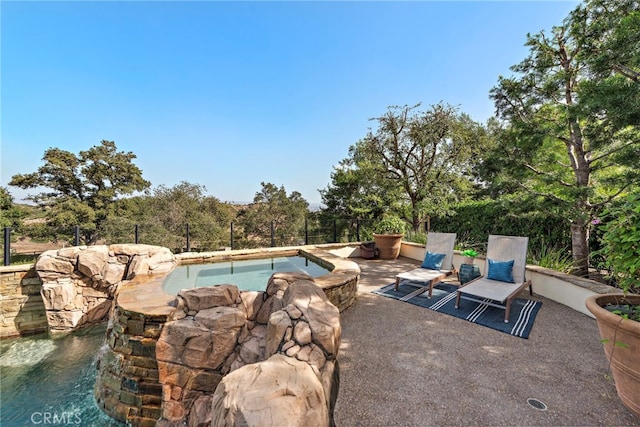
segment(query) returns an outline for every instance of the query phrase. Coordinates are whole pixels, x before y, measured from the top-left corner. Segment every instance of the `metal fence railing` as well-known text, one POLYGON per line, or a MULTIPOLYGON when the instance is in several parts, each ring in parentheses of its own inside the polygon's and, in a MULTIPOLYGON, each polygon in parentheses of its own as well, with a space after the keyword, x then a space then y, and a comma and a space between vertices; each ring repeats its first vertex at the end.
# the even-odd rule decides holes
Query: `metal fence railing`
POLYGON ((119 223, 101 230, 93 230, 89 233, 79 226, 44 228, 40 226, 31 230, 27 227, 22 227, 17 232, 8 227, 4 228, 3 251, 4 266, 17 262, 23 263, 35 260, 39 254, 48 248, 56 248, 89 244, 113 244, 124 243, 147 244, 169 247, 174 253, 213 251, 219 250, 306 245, 315 244, 356 242, 372 239, 372 221, 347 218, 337 218, 332 220, 318 221, 305 221, 300 226, 288 227, 272 222, 266 231, 248 233, 233 222, 226 226, 207 224, 185 224, 169 230, 150 224, 119 223), (39 247, 27 251, 23 250, 26 242, 40 242, 39 247), (98 236, 94 241, 88 242, 87 235, 98 236))

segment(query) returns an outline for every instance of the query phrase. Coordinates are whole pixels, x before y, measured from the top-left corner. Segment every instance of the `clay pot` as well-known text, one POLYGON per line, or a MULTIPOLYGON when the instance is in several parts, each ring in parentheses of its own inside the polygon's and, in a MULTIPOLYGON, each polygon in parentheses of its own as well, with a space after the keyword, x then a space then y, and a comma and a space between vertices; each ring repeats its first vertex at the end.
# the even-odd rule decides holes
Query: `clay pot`
POLYGON ((403 238, 403 234, 374 234, 375 245, 379 252, 379 258, 381 259, 390 260, 395 259, 399 256, 401 247, 401 243, 403 238))
POLYGON ((608 304, 625 304, 640 305, 640 295, 629 295, 625 297, 621 294, 607 294, 603 295, 595 295, 588 298, 585 303, 586 307, 596 318, 600 335, 603 341, 605 353, 610 365, 618 395, 622 402, 635 416, 640 417, 640 322, 623 318, 619 315, 613 313, 604 308, 608 304))

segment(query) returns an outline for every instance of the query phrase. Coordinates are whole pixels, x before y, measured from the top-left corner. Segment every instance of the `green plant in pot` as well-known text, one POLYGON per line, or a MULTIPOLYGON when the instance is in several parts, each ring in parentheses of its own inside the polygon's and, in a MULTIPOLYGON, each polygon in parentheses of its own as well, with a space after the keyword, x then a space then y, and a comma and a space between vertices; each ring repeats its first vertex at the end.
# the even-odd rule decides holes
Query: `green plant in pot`
POLYGON ((474 264, 475 260, 475 256, 476 258, 478 254, 474 249, 467 249, 463 251, 462 250, 461 254, 464 258, 463 260, 463 264, 474 264))
POLYGON ((396 259, 399 255, 401 247, 401 243, 406 229, 406 222, 398 216, 392 215, 386 215, 374 225, 374 237, 375 245, 378 249, 379 253, 379 258, 384 259, 396 259))
POLYGON ((640 192, 629 196, 623 204, 610 209, 605 215, 611 218, 603 225, 602 248, 598 253, 604 257, 606 266, 612 271, 614 283, 622 292, 614 294, 597 295, 587 298, 586 307, 596 318, 602 342, 612 372, 618 395, 625 406, 640 419, 640 294, 640 231, 640 192))

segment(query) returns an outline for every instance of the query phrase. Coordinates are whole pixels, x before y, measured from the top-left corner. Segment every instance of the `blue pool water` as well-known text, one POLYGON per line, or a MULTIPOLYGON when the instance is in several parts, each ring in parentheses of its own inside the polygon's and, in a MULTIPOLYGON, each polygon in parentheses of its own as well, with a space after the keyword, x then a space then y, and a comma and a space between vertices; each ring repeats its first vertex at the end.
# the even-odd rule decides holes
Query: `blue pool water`
POLYGON ((0 397, 1 401, 0 414, 0 425, 8 427, 47 425, 61 425, 122 427, 123 425, 104 414, 95 403, 93 396, 93 388, 97 372, 96 361, 104 339, 106 325, 100 325, 64 337, 53 339, 44 334, 0 341, 0 397))
POLYGON ((301 256, 294 256, 249 260, 233 261, 218 263, 201 264, 180 266, 170 273, 165 280, 163 286, 164 291, 171 295, 176 295, 182 289, 211 286, 219 284, 234 284, 241 290, 247 291, 252 290, 256 291, 265 290, 268 280, 274 272, 305 272, 312 277, 317 277, 327 274, 329 270, 301 256))

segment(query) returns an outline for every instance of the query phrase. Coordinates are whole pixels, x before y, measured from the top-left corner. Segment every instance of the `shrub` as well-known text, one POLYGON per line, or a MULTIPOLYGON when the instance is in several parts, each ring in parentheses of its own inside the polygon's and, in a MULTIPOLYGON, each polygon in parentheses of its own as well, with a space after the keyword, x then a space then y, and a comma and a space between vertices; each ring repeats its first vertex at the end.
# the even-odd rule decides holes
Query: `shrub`
POLYGON ((604 258, 604 263, 611 270, 615 284, 625 293, 640 293, 640 191, 628 196, 624 203, 606 210, 603 216, 612 218, 601 227, 604 231, 601 239, 602 248, 599 252, 604 258))
POLYGON ((544 240, 541 240, 540 245, 530 251, 531 261, 534 264, 543 267, 566 273, 570 272, 573 266, 572 253, 564 248, 560 248, 555 245, 547 245, 544 240))
POLYGON ((376 224, 374 228, 374 232, 378 234, 401 234, 405 233, 406 225, 405 221, 398 217, 393 215, 386 215, 376 224))

